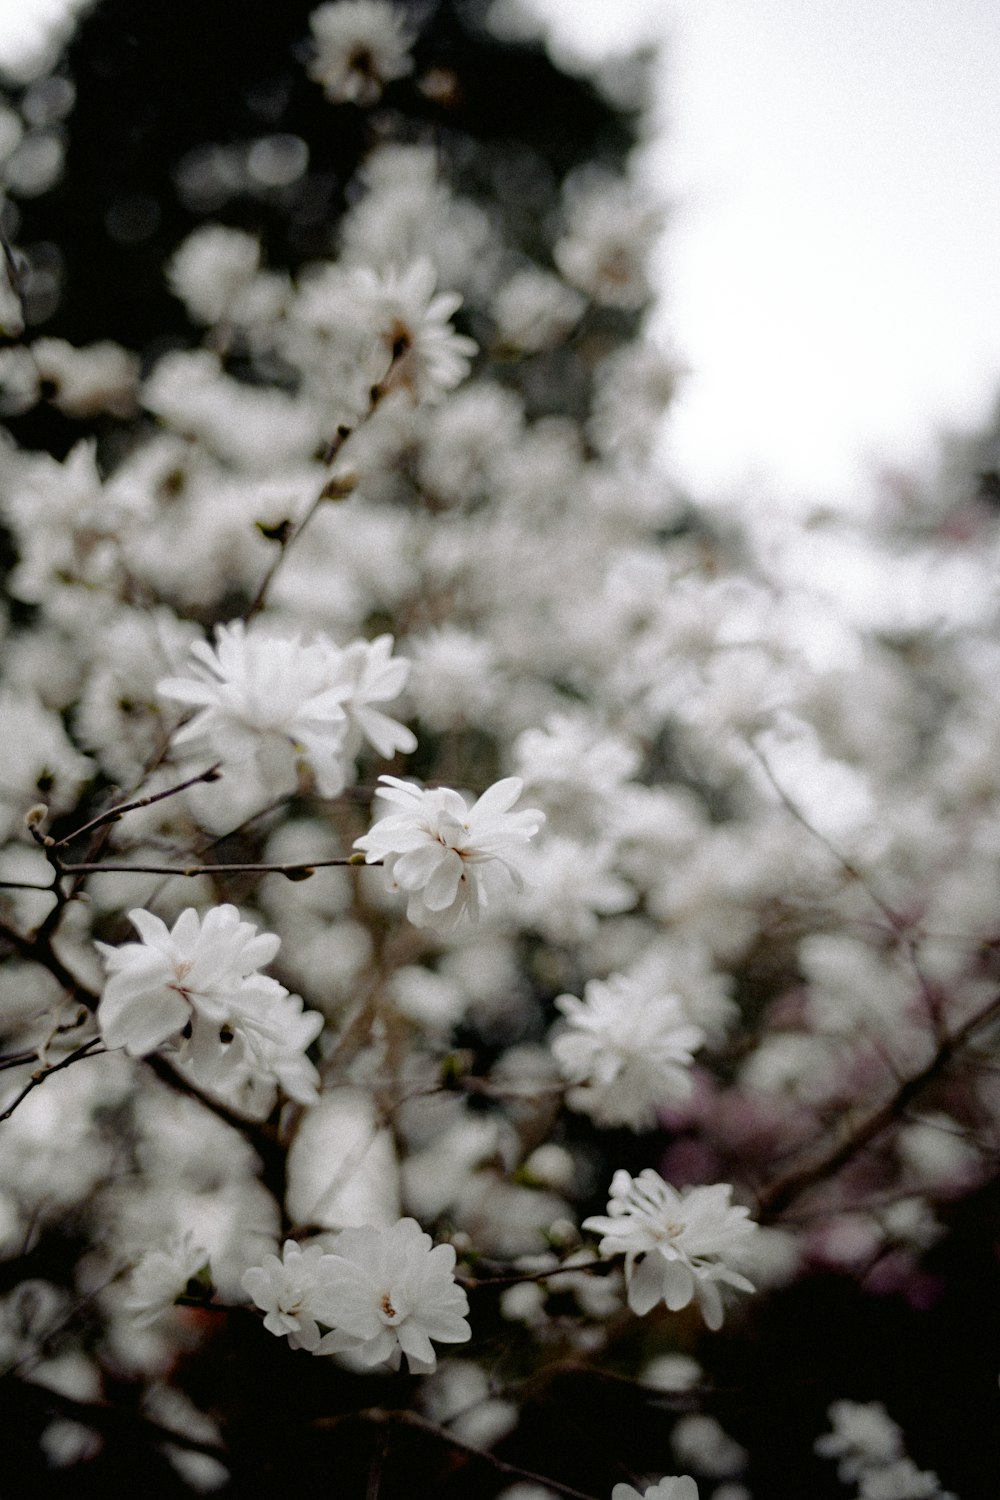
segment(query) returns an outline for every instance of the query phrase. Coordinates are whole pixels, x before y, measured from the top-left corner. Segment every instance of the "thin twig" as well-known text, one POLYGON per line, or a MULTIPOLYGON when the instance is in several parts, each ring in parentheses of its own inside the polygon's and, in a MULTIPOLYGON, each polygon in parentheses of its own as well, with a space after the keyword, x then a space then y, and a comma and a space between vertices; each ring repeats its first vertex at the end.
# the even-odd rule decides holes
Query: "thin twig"
POLYGON ((27 1096, 43 1083, 48 1078, 88 1056, 101 1055, 106 1051, 99 1036, 95 1036, 58 1063, 37 1071, 30 1079, 14 1100, 0 1115, 0 1122, 8 1120, 27 1096))
POLYGON ((543 1486, 573 1500, 596 1500, 595 1496, 589 1495, 548 1476, 544 1476, 501 1459, 491 1452, 464 1442, 446 1429, 415 1412, 407 1409, 387 1409, 375 1407, 316 1419, 314 1425, 321 1429, 333 1429, 350 1421, 359 1421, 381 1427, 398 1425, 410 1427, 425 1433, 454 1450, 486 1464, 499 1472, 543 1486))
POLYGON ((794 1166, 758 1192, 757 1219, 764 1222, 777 1218, 787 1206, 809 1188, 834 1174, 886 1129, 903 1115, 914 1098, 938 1076, 979 1028, 1000 1016, 1000 994, 978 1013, 940 1041, 934 1056, 919 1072, 904 1080, 894 1093, 853 1125, 849 1124, 845 1135, 833 1145, 825 1143, 810 1153, 798 1166, 794 1166))
MULTIPOLYGON (((227 863, 175 866, 101 861, 74 863, 60 863, 61 874, 120 873, 138 873, 189 877, 204 875, 244 873, 274 873, 281 874, 292 880, 306 879, 317 869, 331 867, 364 866, 364 857, 350 856, 288 863, 227 863)), ((381 864, 380 860, 370 864, 381 864)))
MULTIPOLYGON (((109 823, 117 821, 129 812, 149 806, 178 794, 197 784, 211 782, 220 778, 222 761, 218 761, 205 771, 158 793, 113 806, 49 846, 52 850, 60 848, 81 836, 109 823)), ((66 874, 66 867, 61 866, 62 871, 66 874)))

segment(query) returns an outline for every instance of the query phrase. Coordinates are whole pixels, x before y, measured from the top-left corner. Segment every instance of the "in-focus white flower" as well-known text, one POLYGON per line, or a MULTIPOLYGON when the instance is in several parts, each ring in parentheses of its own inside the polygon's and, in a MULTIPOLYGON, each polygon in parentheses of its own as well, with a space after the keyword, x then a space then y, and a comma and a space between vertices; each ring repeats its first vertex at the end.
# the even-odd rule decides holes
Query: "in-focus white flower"
POLYGON ((466 1293, 454 1282, 455 1250, 451 1245, 435 1245, 414 1219, 404 1218, 386 1230, 367 1226, 342 1231, 331 1264, 324 1266, 323 1321, 334 1326, 332 1332, 324 1336, 317 1352, 350 1352, 368 1367, 384 1363, 396 1370, 404 1353, 411 1371, 430 1374, 436 1367, 436 1354, 431 1341, 460 1344, 471 1337, 466 1293))
POLYGON ((708 1327, 714 1330, 723 1324, 723 1307, 720 1284, 751 1293, 755 1286, 728 1262, 738 1259, 747 1239, 758 1230, 745 1207, 731 1205, 732 1186, 721 1184, 674 1189, 651 1169, 644 1169, 635 1180, 623 1169, 613 1176, 607 1217, 593 1216, 584 1221, 583 1227, 603 1236, 599 1248, 602 1255, 624 1253, 629 1308, 638 1315, 648 1313, 661 1299, 671 1311, 677 1311, 697 1299, 708 1327))
POLYGON ((493 894, 506 885, 521 889, 522 881, 517 855, 543 824, 545 815, 535 809, 510 811, 523 789, 519 778, 505 778, 491 787, 470 806, 460 793, 449 788, 423 789, 392 776, 381 776, 377 795, 401 810, 378 821, 367 835, 355 840, 354 847, 365 852, 367 863, 383 861, 392 888, 408 893, 407 917, 416 925, 448 932, 466 915, 474 921, 493 894))
POLYGON ((193 907, 185 909, 170 930, 159 918, 140 908, 128 914, 142 941, 117 948, 101 943, 96 945, 110 975, 96 1013, 102 1037, 108 1048, 124 1047, 131 1056, 144 1056, 169 1043, 200 1084, 224 1089, 252 1078, 280 1084, 301 1103, 315 1100, 318 1074, 303 1053, 322 1028, 323 1018, 318 1012, 303 1012, 301 1001, 273 979, 256 972, 276 955, 281 939, 242 921, 232 904, 210 910, 202 921, 193 907))
POLYGON ((264 1327, 277 1336, 287 1336, 290 1347, 316 1353, 322 1337, 317 1323, 321 1316, 323 1272, 331 1258, 318 1244, 304 1249, 291 1240, 284 1244, 281 1259, 274 1255, 266 1255, 261 1266, 249 1268, 242 1277, 242 1284, 258 1308, 265 1312, 264 1327))
POLYGON ((704 1041, 703 1031, 686 1019, 681 1001, 673 994, 651 994, 648 986, 622 975, 613 975, 606 981, 592 980, 585 987, 583 1001, 571 995, 560 996, 555 1003, 569 1023, 550 1043, 562 1074, 575 1085, 566 1098, 571 1107, 591 1116, 597 1124, 607 1126, 626 1125, 638 1131, 655 1125, 657 1109, 690 1096, 693 1084, 689 1070, 693 1053, 704 1041))
POLYGON ((612 1500, 699 1500, 697 1483, 691 1476, 667 1476, 641 1493, 631 1485, 622 1483, 616 1484, 612 1492, 612 1500))
POLYGON ((167 1248, 151 1250, 144 1254, 132 1270, 124 1305, 138 1327, 155 1321, 184 1294, 190 1282, 201 1278, 207 1270, 208 1252, 195 1243, 190 1233, 167 1248))
POLYGON ((335 103, 351 101, 363 106, 374 104, 380 98, 384 84, 409 74, 413 66, 410 51, 413 39, 402 10, 381 0, 335 0, 320 7, 309 16, 317 53, 309 68, 311 78, 323 86, 326 97, 335 103))

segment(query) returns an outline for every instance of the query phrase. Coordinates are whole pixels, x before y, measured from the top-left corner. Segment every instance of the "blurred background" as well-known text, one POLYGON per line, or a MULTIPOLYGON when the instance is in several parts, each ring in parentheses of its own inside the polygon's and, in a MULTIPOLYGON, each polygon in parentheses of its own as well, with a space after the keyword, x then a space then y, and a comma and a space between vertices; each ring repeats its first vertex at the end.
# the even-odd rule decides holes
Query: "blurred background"
MULTIPOLYGON (((650 189, 665 194, 671 210, 659 264, 661 299, 656 322, 691 372, 670 417, 669 446, 674 472, 706 501, 752 487, 776 503, 861 508, 877 502, 885 482, 927 469, 943 431, 988 423, 1000 378, 1000 291, 996 270, 1000 236, 1000 97, 995 86, 995 59, 1000 53, 1000 9, 986 0, 809 0, 617 0, 504 0, 512 27, 537 16, 564 65, 650 43, 662 48, 655 74, 655 129, 643 152, 650 189)), ((0 0, 0 63, 16 78, 40 69, 71 31, 80 0, 0 0)))

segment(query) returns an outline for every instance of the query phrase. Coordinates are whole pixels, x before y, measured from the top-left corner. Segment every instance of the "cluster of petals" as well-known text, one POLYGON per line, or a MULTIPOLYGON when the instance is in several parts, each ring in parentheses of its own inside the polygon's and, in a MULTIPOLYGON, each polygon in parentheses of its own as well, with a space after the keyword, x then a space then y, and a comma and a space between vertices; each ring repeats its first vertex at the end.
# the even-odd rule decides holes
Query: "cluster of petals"
POLYGON ((317 1012, 304 1011, 300 998, 291 996, 277 981, 257 971, 275 957, 281 939, 241 920, 234 905, 213 907, 201 920, 193 907, 185 909, 170 930, 161 919, 141 908, 128 914, 142 941, 117 947, 96 944, 109 974, 96 1015, 107 1048, 124 1048, 131 1056, 145 1056, 169 1044, 200 1085, 224 1089, 252 1078, 280 1085, 289 1096, 305 1104, 316 1100, 318 1075, 304 1052, 322 1029, 323 1017, 317 1012))
POLYGON ((704 1032, 686 1019, 681 1001, 673 994, 650 995, 648 986, 620 974, 604 981, 594 980, 587 983, 582 1000, 570 995, 559 996, 555 1003, 568 1023, 551 1041, 552 1051, 563 1075, 573 1084, 566 1098, 571 1107, 591 1116, 599 1126, 626 1126, 639 1131, 656 1123, 656 1111, 689 1096, 693 1086, 690 1070, 693 1052, 704 1043, 704 1032))
POLYGON ((437 1366, 433 1343, 460 1343, 470 1339, 467 1296, 454 1280, 455 1252, 451 1245, 435 1245, 414 1219, 404 1218, 385 1230, 370 1226, 342 1230, 333 1253, 325 1253, 318 1245, 302 1249, 291 1241, 285 1243, 282 1259, 272 1255, 245 1273, 242 1285, 265 1315, 264 1326, 277 1336, 287 1336, 292 1347, 318 1354, 347 1353, 364 1366, 398 1368, 404 1354, 411 1372, 432 1373, 437 1366))
POLYGON ((448 933, 465 916, 475 921, 493 893, 506 885, 521 889, 523 884, 518 855, 544 822, 544 814, 534 808, 511 811, 523 788, 519 778, 506 778, 489 787, 471 806, 459 792, 448 788, 424 789, 395 777, 383 775, 376 795, 398 810, 379 820, 368 833, 355 841, 354 847, 365 853, 367 863, 381 861, 387 872, 391 888, 408 894, 407 917, 412 923, 448 933))
POLYGON ((251 768, 266 787, 279 796, 294 789, 296 764, 304 761, 312 770, 319 793, 330 798, 344 789, 353 757, 366 737, 383 756, 416 748, 413 733, 374 706, 397 697, 410 666, 403 658, 391 659, 393 640, 388 634, 372 642, 358 641, 341 650, 322 635, 312 642, 248 632, 241 620, 216 627, 215 647, 201 640, 190 646, 195 662, 191 676, 165 678, 158 683, 159 696, 197 710, 174 736, 175 745, 204 745, 225 763, 251 768))
POLYGON ((636 1179, 622 1169, 613 1175, 607 1216, 592 1216, 582 1226, 602 1236, 599 1248, 602 1255, 624 1254, 628 1304, 633 1312, 642 1316, 662 1301, 674 1312, 697 1300, 708 1327, 714 1330, 722 1325, 724 1313, 720 1285, 751 1293, 755 1286, 732 1265, 740 1259, 749 1238, 758 1230, 745 1207, 731 1205, 732 1186, 725 1184, 674 1189, 651 1169, 644 1169, 636 1179))

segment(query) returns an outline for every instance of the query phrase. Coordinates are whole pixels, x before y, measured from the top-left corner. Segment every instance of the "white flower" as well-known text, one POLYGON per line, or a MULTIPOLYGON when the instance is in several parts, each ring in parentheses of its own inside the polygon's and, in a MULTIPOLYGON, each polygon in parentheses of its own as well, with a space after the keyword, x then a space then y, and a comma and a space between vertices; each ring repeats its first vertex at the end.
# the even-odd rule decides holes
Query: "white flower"
POLYGON ((646 302, 651 292, 646 269, 648 256, 662 226, 663 212, 629 183, 606 179, 583 185, 573 181, 568 197, 567 232, 554 247, 555 264, 570 283, 589 294, 600 304, 635 310, 646 302))
POLYGON ((732 1186, 721 1184, 675 1190, 649 1168, 634 1179, 623 1169, 614 1173, 607 1217, 595 1216, 584 1221, 583 1227, 603 1236, 599 1249, 602 1255, 624 1253, 629 1306, 638 1316, 647 1313, 662 1299, 671 1311, 680 1310, 697 1297, 708 1328, 719 1329, 724 1319, 719 1283, 752 1293, 753 1284, 726 1262, 737 1258, 747 1240, 757 1229, 745 1207, 731 1205, 732 1186))
POLYGON ((166 1248, 147 1251, 133 1269, 123 1306, 133 1315, 136 1326, 144 1326, 155 1321, 184 1294, 190 1282, 199 1279, 207 1268, 208 1252, 195 1244, 192 1235, 188 1234, 166 1248))
POLYGON ((564 994, 554 1002, 568 1020, 568 1026, 552 1040, 552 1051, 563 1075, 576 1085, 567 1095, 570 1106, 590 1115, 600 1126, 626 1125, 637 1131, 655 1125, 657 1108, 687 1097, 693 1088, 689 1070, 693 1052, 705 1041, 702 1030, 686 1020, 681 1001, 673 994, 651 995, 648 986, 621 975, 613 975, 607 981, 593 980, 586 985, 583 1000, 564 994))
POLYGON ((183 242, 167 264, 166 273, 170 288, 184 303, 191 318, 196 322, 211 325, 231 316, 234 305, 258 274, 260 263, 260 247, 257 239, 243 231, 217 224, 205 224, 193 231, 183 242))
POLYGON ((386 1363, 395 1370, 405 1353, 411 1372, 430 1373, 436 1368, 436 1353, 431 1342, 459 1343, 471 1338, 466 1293, 454 1282, 455 1249, 450 1245, 435 1245, 414 1219, 404 1218, 386 1230, 367 1226, 342 1231, 331 1264, 324 1267, 323 1319, 335 1329, 324 1337, 317 1352, 351 1352, 368 1366, 386 1363))
POLYGON ((458 293, 435 292, 437 274, 430 260, 420 259, 403 272, 392 269, 380 273, 363 266, 351 272, 351 292, 358 322, 375 337, 370 384, 384 382, 388 391, 406 390, 417 403, 433 403, 465 377, 478 347, 473 340, 452 330, 449 320, 463 301, 458 293))
POLYGON ((418 746, 413 732, 373 705, 396 699, 407 680, 410 664, 405 658, 391 658, 394 641, 392 635, 383 635, 371 642, 359 640, 333 654, 334 667, 332 681, 347 718, 347 731, 342 753, 351 762, 365 738, 382 757, 389 758, 397 752, 412 753, 418 746))
POLYGON ((351 101, 364 106, 377 103, 385 83, 410 74, 413 66, 409 51, 412 41, 403 11, 379 0, 338 0, 321 6, 310 15, 310 22, 316 46, 316 55, 309 69, 311 78, 323 85, 326 97, 334 102, 351 101))
POLYGON ((199 710, 173 737, 177 745, 206 740, 212 752, 225 761, 248 763, 277 794, 294 790, 296 758, 306 759, 313 769, 321 795, 334 796, 342 790, 345 781, 343 748, 346 720, 340 691, 332 684, 329 652, 321 642, 305 645, 297 638, 286 639, 248 634, 242 620, 216 627, 216 648, 198 640, 190 648, 197 661, 192 677, 168 677, 157 684, 159 695, 199 710))
POLYGON ((630 1485, 622 1483, 616 1484, 612 1492, 612 1500, 699 1500, 697 1484, 691 1476, 667 1476, 654 1485, 646 1489, 642 1494, 630 1485))
POLYGON ((522 880, 517 861, 518 851, 541 827, 545 815, 534 809, 509 811, 521 793, 522 781, 510 777, 494 784, 470 806, 458 792, 447 788, 423 789, 392 776, 381 776, 378 795, 401 810, 377 822, 368 834, 354 841, 354 847, 366 852, 366 862, 383 861, 392 887, 408 892, 407 918, 416 925, 450 931, 464 915, 474 920, 495 890, 505 884, 521 888, 522 880))
POLYGON ((128 914, 143 941, 118 948, 96 944, 110 975, 96 1013, 104 1043, 110 1048, 123 1047, 131 1056, 144 1056, 170 1042, 201 1085, 224 1089, 252 1078, 278 1083, 303 1104, 315 1100, 318 1076, 303 1052, 323 1027, 321 1014, 302 1011, 302 1002, 273 979, 256 972, 276 955, 281 939, 241 920, 235 906, 223 905, 209 911, 202 922, 193 907, 183 911, 170 931, 158 917, 140 908, 128 914))
POLYGON ((261 1266, 247 1269, 241 1283, 259 1309, 265 1311, 264 1328, 277 1336, 287 1336, 290 1347, 317 1352, 321 1337, 317 1321, 321 1312, 323 1272, 331 1258, 316 1244, 303 1249, 292 1241, 284 1243, 282 1259, 274 1255, 266 1256, 261 1266))
POLYGON ((881 1402, 860 1403, 842 1399, 832 1403, 827 1412, 833 1431, 818 1438, 814 1446, 818 1456, 838 1459, 838 1477, 845 1483, 857 1480, 867 1468, 890 1464, 904 1453, 901 1429, 888 1415, 881 1402))
POLYGON ((197 707, 198 713, 174 735, 175 743, 205 742, 213 754, 255 771, 262 785, 278 795, 294 790, 296 759, 310 764, 321 796, 335 797, 345 786, 350 767, 365 738, 383 757, 416 749, 416 739, 410 730, 375 707, 399 695, 410 666, 404 658, 391 658, 394 637, 384 634, 371 643, 360 639, 341 649, 321 635, 313 642, 248 634, 241 620, 217 627, 215 650, 204 642, 193 643, 190 651, 199 660, 191 677, 169 677, 156 684, 160 696, 197 707))

